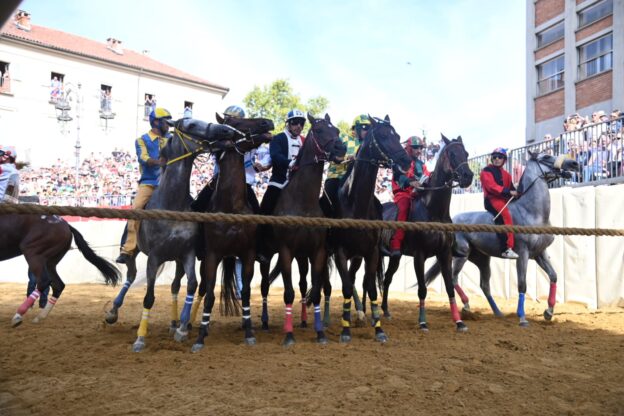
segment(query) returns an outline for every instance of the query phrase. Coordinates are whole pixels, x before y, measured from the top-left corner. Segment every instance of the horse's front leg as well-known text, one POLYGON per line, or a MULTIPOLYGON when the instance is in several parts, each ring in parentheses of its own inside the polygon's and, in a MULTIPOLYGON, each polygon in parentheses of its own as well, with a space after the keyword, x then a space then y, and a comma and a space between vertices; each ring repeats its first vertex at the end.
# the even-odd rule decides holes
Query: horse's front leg
POLYGON ((300 328, 307 328, 307 301, 306 297, 307 293, 307 276, 309 267, 308 266, 308 257, 295 257, 298 265, 300 279, 299 282, 299 286, 301 298, 301 319, 300 328))
POLYGON ((248 345, 256 345, 256 339, 252 327, 250 307, 251 281, 253 277, 255 257, 256 255, 254 249, 249 249, 244 257, 241 259, 243 263, 242 268, 243 279, 242 284, 241 296, 243 315, 243 328, 245 332, 245 343, 248 345))
POLYGON ((330 326, 331 316, 330 303, 332 288, 330 280, 329 272, 329 268, 328 264, 329 256, 327 256, 326 261, 323 267, 321 278, 321 280, 323 287, 324 302, 323 319, 323 324, 324 328, 328 328, 330 326))
POLYGON ((261 318, 262 326, 262 330, 266 331, 270 330, 269 329, 268 296, 271 282, 270 281, 270 261, 268 262, 260 262, 261 282, 260 286, 262 299, 262 313, 261 318))
POLYGON ((349 343, 352 338, 350 328, 351 314, 351 301, 353 294, 353 284, 348 274, 347 259, 343 249, 339 248, 335 254, 335 259, 336 267, 340 276, 342 284, 343 302, 343 310, 341 324, 342 322, 342 331, 340 337, 340 343, 349 343))
POLYGON ((192 352, 197 352, 204 348, 204 340, 208 333, 211 314, 215 301, 214 291, 216 283, 216 277, 218 262, 217 255, 213 252, 207 254, 206 258, 201 265, 205 268, 205 281, 206 285, 205 292, 203 313, 198 335, 196 341, 192 347, 192 352))
POLYGON ((424 256, 419 252, 415 252, 413 259, 413 265, 414 269, 417 279, 418 286, 419 308, 419 318, 418 316, 419 327, 421 331, 426 332, 429 330, 426 315, 426 308, 425 304, 427 293, 427 288, 425 280, 424 267, 424 256))
POLYGON ((149 316, 155 300, 154 290, 157 270, 161 263, 154 254, 147 257, 148 259, 146 271, 147 285, 146 294, 144 298, 142 315, 139 327, 137 331, 137 338, 133 345, 133 352, 140 352, 144 350, 146 345, 145 338, 148 333, 149 316))
POLYGON ((324 332, 324 323, 321 316, 320 295, 322 282, 327 260, 327 254, 324 247, 320 247, 311 259, 312 267, 312 288, 310 297, 314 307, 314 327, 317 334, 317 343, 322 344, 327 344, 328 340, 324 332))
MULTIPOLYGON (((355 284, 357 272, 361 266, 363 258, 359 257, 355 257, 351 259, 349 267, 349 277, 353 284, 353 297, 354 303, 356 310, 356 321, 358 326, 365 326, 366 316, 365 314, 366 310, 366 290, 363 290, 362 297, 361 301, 355 284)), ((365 283, 362 288, 365 289, 365 283)))
MULTIPOLYGON (((436 256, 437 260, 439 264, 444 281, 445 287, 449 300, 452 318, 456 325, 456 330, 459 332, 467 332, 468 328, 462 320, 456 304, 455 293, 455 288, 453 284, 452 267, 452 254, 449 246, 448 249, 436 256)), ((422 265, 423 281, 424 279, 424 258, 422 258, 422 265)))
POLYGON ((548 321, 552 320, 554 313, 554 307, 556 302, 557 280, 557 275, 550 261, 548 254, 544 250, 540 255, 535 258, 537 263, 547 274, 549 278, 550 282, 549 294, 548 299, 548 307, 543 314, 544 318, 548 321))
MULTIPOLYGON (((195 271, 195 254, 194 250, 190 250, 185 257, 183 264, 177 262, 176 271, 176 277, 179 281, 182 275, 187 274, 187 293, 184 305, 180 315, 180 325, 175 331, 174 339, 179 342, 185 341, 188 337, 188 333, 191 322, 191 311, 194 299, 194 296, 198 286, 195 271)), ((179 282, 178 284, 178 292, 179 290, 179 282)))
POLYGON ((199 307, 202 303, 203 300, 206 293, 207 281, 206 277, 204 264, 204 260, 201 260, 199 269, 200 273, 200 282, 198 286, 198 295, 194 302, 191 312, 191 318, 189 324, 189 329, 196 320, 199 307))
POLYGON ((281 247, 279 254, 279 260, 282 270, 282 274, 284 286, 285 319, 283 328, 285 335, 282 345, 286 347, 295 344, 295 340, 293 332, 292 304, 293 304, 295 295, 292 283, 292 276, 291 271, 293 258, 289 248, 285 247, 281 247))
POLYGON ((113 324, 117 322, 118 318, 118 311, 123 304, 126 295, 129 289, 133 283, 136 277, 137 272, 136 263, 136 254, 128 259, 126 263, 127 268, 126 279, 123 285, 115 299, 113 301, 113 305, 111 309, 107 312, 105 318, 105 322, 109 324, 113 324))
POLYGON ((369 296, 371 305, 372 325, 375 329, 375 340, 384 343, 388 341, 388 338, 381 326, 381 316, 380 309, 377 298, 376 275, 378 269, 379 255, 379 250, 374 250, 365 260, 365 269, 364 284, 369 296))
POLYGON ((178 326, 178 295, 180 290, 181 284, 181 279, 185 272, 184 265, 178 260, 176 263, 176 268, 174 278, 171 284, 171 293, 172 297, 171 312, 171 317, 170 334, 176 333, 178 326))
POLYGON ((519 256, 520 257, 516 260, 517 278, 517 283, 519 295, 517 310, 517 315, 519 319, 519 323, 520 327, 528 327, 530 322, 526 319, 524 307, 526 290, 527 287, 526 282, 526 275, 528 259, 528 250, 521 250, 519 256))
MULTIPOLYGON (((389 258, 388 267, 384 275, 383 287, 382 300, 382 305, 381 305, 384 317, 391 320, 391 314, 389 310, 388 300, 389 288, 392 282, 394 275, 398 269, 400 262, 401 257, 394 256, 389 258)), ((382 260, 380 256, 380 263, 382 260)))

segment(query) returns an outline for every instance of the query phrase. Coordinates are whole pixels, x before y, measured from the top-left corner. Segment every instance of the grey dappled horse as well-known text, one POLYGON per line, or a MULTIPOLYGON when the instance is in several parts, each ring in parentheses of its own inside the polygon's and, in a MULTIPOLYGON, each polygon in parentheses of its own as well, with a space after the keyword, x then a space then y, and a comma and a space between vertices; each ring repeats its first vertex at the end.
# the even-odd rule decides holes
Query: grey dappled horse
MULTIPOLYGON (((518 187, 521 197, 508 204, 515 225, 540 226, 548 226, 550 213, 550 196, 547 184, 560 177, 569 178, 572 171, 578 171, 578 162, 564 155, 557 157, 541 153, 537 154, 529 152, 530 156, 518 187)), ((501 257, 500 242, 495 233, 475 233, 457 232, 453 263, 453 280, 455 288, 462 300, 465 311, 470 311, 469 300, 457 282, 459 273, 468 259, 480 269, 480 285, 495 315, 503 316, 491 295, 489 282, 491 274, 490 257, 501 257)), ((528 326, 524 310, 524 300, 526 289, 526 276, 528 260, 533 258, 549 277, 550 283, 548 306, 543 315, 546 320, 552 319, 556 297, 556 288, 557 276, 545 249, 552 244, 554 236, 544 234, 515 234, 515 251, 520 255, 516 262, 519 297, 517 311, 521 327, 528 326)), ((462 224, 493 224, 493 215, 486 211, 461 213, 453 217, 453 223, 462 224)), ((437 262, 426 272, 426 284, 432 282, 441 270, 437 262)))
MULTIPOLYGON (((136 353, 144 349, 150 311, 154 302, 154 287, 159 268, 165 261, 176 261, 176 281, 185 273, 188 280, 186 301, 180 316, 180 324, 175 333, 175 339, 180 342, 187 338, 191 307, 197 286, 195 271, 196 246, 199 235, 199 224, 195 222, 185 222, 166 220, 143 220, 140 224, 137 241, 139 250, 148 256, 146 273, 147 281, 147 291, 144 300, 144 308, 137 339, 132 347, 136 353)), ((221 141, 234 139, 244 136, 241 132, 229 126, 204 122, 196 119, 183 119, 170 123, 174 128, 173 136, 162 150, 161 155, 168 160, 167 165, 163 170, 159 185, 152 195, 145 209, 162 209, 176 211, 190 211, 191 198, 190 193, 190 177, 194 160, 198 154, 212 150, 218 147, 221 141)), ((117 311, 121 306, 126 293, 136 276, 136 254, 127 263, 128 269, 127 280, 106 316, 107 323, 114 323, 117 319, 117 311)))

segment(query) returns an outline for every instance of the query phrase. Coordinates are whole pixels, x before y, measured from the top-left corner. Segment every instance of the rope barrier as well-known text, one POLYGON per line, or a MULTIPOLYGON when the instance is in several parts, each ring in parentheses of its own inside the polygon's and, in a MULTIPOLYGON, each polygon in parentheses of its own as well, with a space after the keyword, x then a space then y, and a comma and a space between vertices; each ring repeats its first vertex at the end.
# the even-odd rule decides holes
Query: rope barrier
POLYGON ((296 227, 314 227, 353 228, 366 230, 379 229, 403 229, 407 231, 466 232, 481 232, 533 234, 598 236, 624 236, 624 230, 620 229, 586 228, 568 227, 504 225, 472 224, 460 224, 429 222, 406 222, 371 220, 319 218, 315 217, 247 215, 239 214, 186 212, 175 211, 134 209, 128 210, 105 208, 73 207, 69 206, 44 206, 32 204, 0 204, 0 215, 17 214, 28 214, 90 217, 114 219, 153 220, 169 220, 193 222, 218 222, 225 223, 268 224, 277 226, 296 227))

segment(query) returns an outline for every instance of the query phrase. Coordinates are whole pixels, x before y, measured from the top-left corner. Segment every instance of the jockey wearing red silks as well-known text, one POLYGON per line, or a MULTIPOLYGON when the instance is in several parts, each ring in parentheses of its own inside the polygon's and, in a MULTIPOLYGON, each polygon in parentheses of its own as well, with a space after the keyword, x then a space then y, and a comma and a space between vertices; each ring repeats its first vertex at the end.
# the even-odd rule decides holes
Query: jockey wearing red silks
MULTIPOLYGON (((511 176, 503 167, 507 159, 507 150, 498 146, 491 154, 491 163, 481 171, 480 178, 484 195, 484 203, 486 210, 498 218, 494 221, 498 224, 513 225, 513 221, 507 204, 512 197, 517 197, 518 193, 513 185, 511 176)), ((501 239, 502 251, 501 257, 506 258, 514 259, 518 258, 518 254, 513 251, 515 241, 513 233, 507 233, 506 238, 504 234, 498 234, 501 239)))

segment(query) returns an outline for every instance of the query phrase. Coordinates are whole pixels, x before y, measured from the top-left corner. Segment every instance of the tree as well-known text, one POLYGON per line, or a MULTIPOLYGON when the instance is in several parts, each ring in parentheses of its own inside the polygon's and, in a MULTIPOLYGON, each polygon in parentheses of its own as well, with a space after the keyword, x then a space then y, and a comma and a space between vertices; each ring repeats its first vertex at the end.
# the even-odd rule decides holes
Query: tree
POLYGON ((260 87, 256 86, 247 94, 243 101, 248 113, 247 117, 258 117, 269 118, 274 122, 276 129, 281 129, 288 113, 291 109, 296 108, 305 112, 309 112, 316 117, 322 117, 329 105, 329 101, 326 97, 319 96, 309 99, 304 106, 299 95, 294 92, 287 79, 277 79, 267 86, 260 87))

